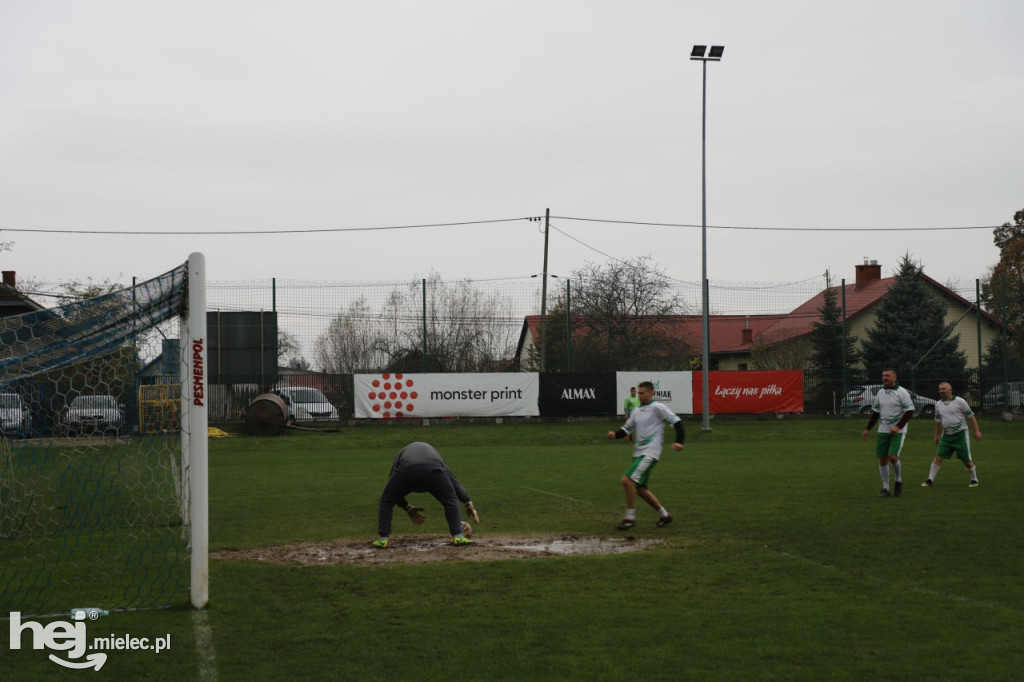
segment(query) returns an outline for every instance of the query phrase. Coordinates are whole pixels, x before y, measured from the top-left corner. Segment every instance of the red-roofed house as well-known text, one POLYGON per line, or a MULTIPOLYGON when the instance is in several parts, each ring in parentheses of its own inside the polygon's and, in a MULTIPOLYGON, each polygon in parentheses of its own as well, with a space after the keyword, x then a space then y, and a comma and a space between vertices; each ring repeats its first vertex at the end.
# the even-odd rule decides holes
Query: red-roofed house
POLYGON ((44 309, 43 307, 16 289, 16 273, 12 271, 2 271, 2 283, 0 283, 0 317, 13 316, 44 309))
MULTIPOLYGON (((722 370, 763 369, 755 365, 752 353, 759 345, 770 344, 778 346, 797 343, 806 339, 813 329, 812 323, 819 321, 824 299, 823 291, 788 313, 781 315, 712 315, 709 319, 711 368, 722 370)), ((981 352, 1000 334, 1001 325, 999 319, 983 310, 980 315, 971 310, 973 304, 926 275, 925 279, 946 304, 946 323, 954 327, 953 333, 959 334, 960 347, 967 354, 967 369, 978 369, 981 352)), ((856 266, 855 283, 845 285, 846 318, 850 334, 862 342, 867 329, 874 324, 875 308, 894 281, 895 277, 881 278, 881 267, 875 260, 856 266)), ((673 334, 688 341, 693 348, 701 348, 702 320, 700 314, 668 317, 663 325, 673 334)), ((515 358, 523 369, 531 348, 540 345, 540 315, 525 317, 515 358)), ((839 306, 843 303, 844 292, 837 287, 839 306)), ((772 369, 798 369, 802 367, 772 367, 772 369)))

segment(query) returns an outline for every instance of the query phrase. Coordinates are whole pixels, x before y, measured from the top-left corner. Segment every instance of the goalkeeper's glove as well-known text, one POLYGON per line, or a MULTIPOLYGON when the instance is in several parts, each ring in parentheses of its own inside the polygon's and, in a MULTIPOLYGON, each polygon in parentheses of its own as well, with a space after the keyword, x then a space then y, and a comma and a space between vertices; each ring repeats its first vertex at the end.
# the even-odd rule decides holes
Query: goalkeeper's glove
POLYGON ((480 523, 479 516, 476 509, 471 501, 465 503, 467 513, 473 518, 476 523, 480 523))
POLYGON ((406 504, 405 510, 414 524, 418 525, 424 523, 425 519, 424 509, 419 507, 414 506, 411 504, 406 504))

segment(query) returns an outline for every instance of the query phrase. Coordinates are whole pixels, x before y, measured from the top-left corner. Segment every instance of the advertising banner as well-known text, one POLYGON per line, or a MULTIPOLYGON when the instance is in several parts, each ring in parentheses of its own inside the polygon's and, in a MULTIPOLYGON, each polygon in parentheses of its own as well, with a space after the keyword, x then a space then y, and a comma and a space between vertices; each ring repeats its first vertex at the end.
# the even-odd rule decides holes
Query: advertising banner
POLYGON ((642 381, 651 381, 655 387, 654 401, 663 402, 676 414, 693 414, 695 404, 699 407, 700 403, 694 403, 693 377, 695 373, 687 371, 656 371, 654 372, 616 372, 616 378, 617 390, 615 414, 624 415, 623 403, 630 392, 630 388, 636 386, 642 381))
POLYGON ((495 417, 510 416, 538 416, 538 375, 533 373, 445 374, 409 374, 376 373, 353 375, 355 418, 421 418, 473 416, 495 417))
POLYGON ((541 416, 608 416, 616 414, 616 378, 613 372, 601 373, 540 373, 540 387, 539 408, 541 416))
MULTIPOLYGON (((795 413, 803 412, 803 371, 710 371, 709 376, 709 412, 715 414, 795 413)), ((696 410, 700 412, 702 403, 701 376, 699 372, 693 372, 693 402, 696 410)))

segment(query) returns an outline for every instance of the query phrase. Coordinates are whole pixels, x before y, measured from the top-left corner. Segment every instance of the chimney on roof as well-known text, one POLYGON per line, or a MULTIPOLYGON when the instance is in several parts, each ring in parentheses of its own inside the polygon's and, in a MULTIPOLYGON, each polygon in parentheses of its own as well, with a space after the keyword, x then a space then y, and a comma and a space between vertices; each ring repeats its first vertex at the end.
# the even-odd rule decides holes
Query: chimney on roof
POLYGON ((869 260, 864 257, 864 263, 860 265, 855 266, 856 275, 855 284, 855 289, 858 289, 872 281, 881 279, 881 267, 876 260, 869 260))
POLYGON ((12 288, 12 289, 16 289, 16 271, 2 271, 2 278, 3 284, 8 286, 12 288))

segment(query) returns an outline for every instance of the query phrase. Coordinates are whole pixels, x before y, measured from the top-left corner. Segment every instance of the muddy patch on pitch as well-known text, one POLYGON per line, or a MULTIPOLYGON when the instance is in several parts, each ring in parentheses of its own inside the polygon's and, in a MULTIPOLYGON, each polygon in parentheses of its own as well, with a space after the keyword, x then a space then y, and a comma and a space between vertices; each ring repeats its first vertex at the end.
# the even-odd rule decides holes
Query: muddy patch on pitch
POLYGON ((343 540, 241 550, 223 550, 210 553, 211 558, 220 559, 306 565, 362 565, 366 566, 409 563, 418 564, 440 561, 486 561, 579 555, 612 554, 640 551, 659 544, 658 540, 634 537, 608 538, 569 535, 547 536, 476 535, 474 545, 457 547, 450 545, 447 537, 434 535, 402 535, 392 537, 392 546, 388 549, 378 549, 371 546, 369 541, 343 540))

